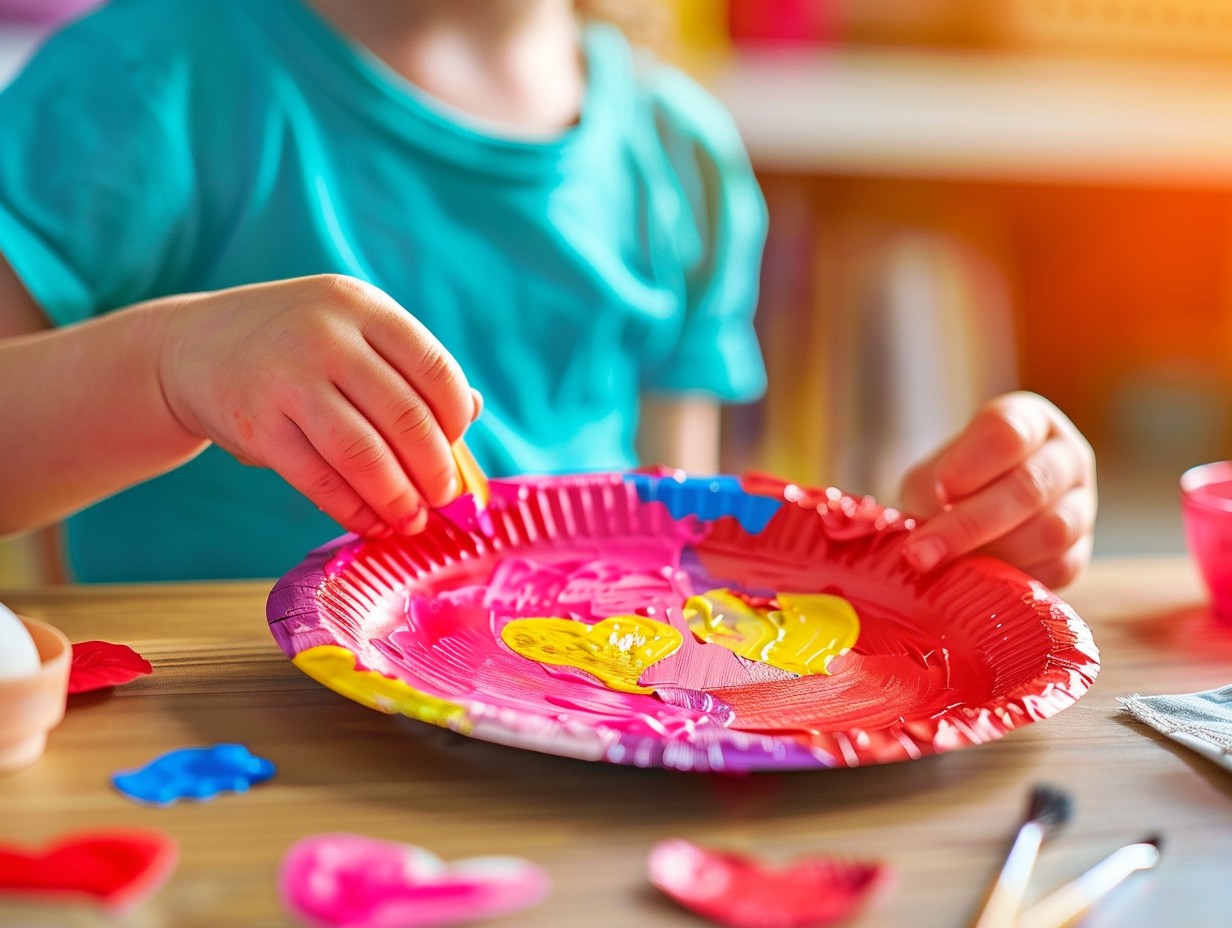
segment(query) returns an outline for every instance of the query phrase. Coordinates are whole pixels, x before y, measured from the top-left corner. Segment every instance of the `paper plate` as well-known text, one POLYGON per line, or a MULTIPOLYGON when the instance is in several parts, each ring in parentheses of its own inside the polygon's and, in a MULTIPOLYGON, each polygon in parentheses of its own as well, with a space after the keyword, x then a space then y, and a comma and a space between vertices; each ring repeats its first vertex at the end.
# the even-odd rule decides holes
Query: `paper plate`
POLYGON ((1099 657, 1089 629, 1066 603, 1027 575, 995 559, 971 556, 930 574, 916 573, 900 555, 913 522, 871 500, 832 490, 807 490, 766 476, 686 478, 682 475, 631 473, 493 481, 490 506, 478 514, 469 496, 434 514, 421 535, 370 540, 345 537, 317 550, 276 584, 267 600, 270 631, 299 668, 339 693, 378 710, 410 716, 475 738, 565 756, 633 765, 733 772, 863 765, 907 760, 985 742, 1061 711, 1087 691, 1099 669, 1099 657), (858 617, 859 633, 851 650, 810 666, 764 657, 816 652, 816 640, 794 651, 779 641, 762 651, 734 650, 728 625, 714 635, 698 633, 697 594, 714 592, 782 636, 789 603, 835 600, 858 617))

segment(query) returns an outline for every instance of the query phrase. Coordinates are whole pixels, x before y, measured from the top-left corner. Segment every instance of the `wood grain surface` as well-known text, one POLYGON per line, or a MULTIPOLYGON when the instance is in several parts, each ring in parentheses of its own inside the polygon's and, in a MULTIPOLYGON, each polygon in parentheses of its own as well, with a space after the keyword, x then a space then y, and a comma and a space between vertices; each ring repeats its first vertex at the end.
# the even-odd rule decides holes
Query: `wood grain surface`
POLYGON ((298 837, 342 830, 420 844, 448 859, 493 853, 525 855, 547 869, 555 886, 539 909, 493 922, 511 928, 689 926, 704 923, 659 895, 645 880, 645 855, 654 840, 674 836, 778 859, 818 852, 883 860, 896 874, 896 883, 853 923, 864 928, 959 926, 967 923, 1017 824, 1032 784, 1045 780, 1073 792, 1076 812, 1066 831, 1044 847, 1027 899, 1038 897, 1126 842, 1157 831, 1165 839, 1161 866, 1121 887, 1083 923, 1090 928, 1232 925, 1232 775, 1133 721, 1115 702, 1120 694, 1189 692, 1232 683, 1232 630, 1211 618, 1197 574, 1186 559, 1101 559, 1063 596, 1093 628, 1104 666, 1092 691, 1061 715, 985 745, 913 762, 868 768, 726 777, 629 768, 571 760, 488 744, 357 705, 312 681, 284 658, 267 631, 263 608, 270 583, 50 587, 0 591, 0 599, 18 612, 53 623, 75 641, 98 639, 129 644, 153 663, 154 674, 110 691, 71 697, 66 717, 36 765, 0 779, 0 841, 34 847, 72 830, 116 825, 159 828, 179 842, 181 863, 163 890, 121 922, 92 908, 0 900, 0 925, 294 926, 280 907, 274 885, 281 856, 298 837), (277 764, 277 775, 246 794, 157 808, 136 805, 110 787, 110 777, 173 748, 237 741, 277 764))

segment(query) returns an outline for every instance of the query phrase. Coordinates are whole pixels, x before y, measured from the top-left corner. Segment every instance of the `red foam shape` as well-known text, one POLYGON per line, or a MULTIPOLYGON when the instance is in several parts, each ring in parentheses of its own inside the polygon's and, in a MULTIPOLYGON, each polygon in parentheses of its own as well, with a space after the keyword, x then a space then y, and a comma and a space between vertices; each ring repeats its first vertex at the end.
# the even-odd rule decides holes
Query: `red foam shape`
POLYGON ((68 690, 70 695, 125 684, 138 677, 152 672, 152 664, 127 645, 95 640, 73 643, 68 690))
POLYGON ((29 849, 16 845, 0 844, 0 892, 50 896, 83 895, 115 912, 129 911, 158 890, 170 876, 178 860, 177 846, 169 836, 154 830, 115 829, 77 832, 61 836, 42 849, 29 849))
POLYGON ((881 864, 819 855, 801 857, 778 867, 749 855, 708 849, 681 839, 669 839, 656 843, 649 852, 648 871, 651 882, 677 903, 718 924, 736 928, 815 928, 838 924, 854 917, 868 902, 872 895, 887 884, 890 872, 881 864))

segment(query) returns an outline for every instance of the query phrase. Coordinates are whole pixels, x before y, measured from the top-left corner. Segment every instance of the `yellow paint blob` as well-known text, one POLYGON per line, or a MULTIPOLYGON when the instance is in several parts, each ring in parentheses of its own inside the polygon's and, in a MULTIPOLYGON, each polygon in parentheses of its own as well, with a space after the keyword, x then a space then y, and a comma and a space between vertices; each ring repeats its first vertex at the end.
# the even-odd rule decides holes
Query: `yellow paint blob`
POLYGON ((390 714, 398 713, 467 734, 466 711, 463 706, 415 690, 402 681, 390 678, 371 670, 360 671, 355 668, 355 655, 350 649, 334 645, 322 645, 307 649, 294 656, 293 662, 301 671, 339 693, 366 706, 390 714))
POLYGON ((802 675, 827 674, 831 659, 850 650, 858 639, 860 623, 852 604, 842 597, 817 593, 778 593, 775 598, 780 609, 756 607, 727 589, 717 589, 688 598, 684 608, 684 616, 691 630, 702 641, 723 646, 743 657, 762 662, 786 671, 802 675))
POLYGON ((562 618, 538 617, 515 619, 503 627, 501 634, 502 640, 519 655, 542 663, 574 667, 594 675, 611 689, 631 693, 651 693, 654 689, 637 685, 637 681, 646 668, 676 651, 683 643, 683 634, 670 625, 637 615, 622 615, 603 619, 592 625, 562 618))

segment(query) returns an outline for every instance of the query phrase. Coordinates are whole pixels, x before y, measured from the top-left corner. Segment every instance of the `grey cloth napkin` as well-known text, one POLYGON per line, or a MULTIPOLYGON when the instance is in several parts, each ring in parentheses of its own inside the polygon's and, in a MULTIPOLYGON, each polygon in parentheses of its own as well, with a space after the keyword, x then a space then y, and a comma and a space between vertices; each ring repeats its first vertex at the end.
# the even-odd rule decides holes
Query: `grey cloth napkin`
POLYGON ((1189 694, 1117 697, 1122 706, 1140 720, 1168 737, 1232 771, 1232 684, 1221 688, 1189 694))

